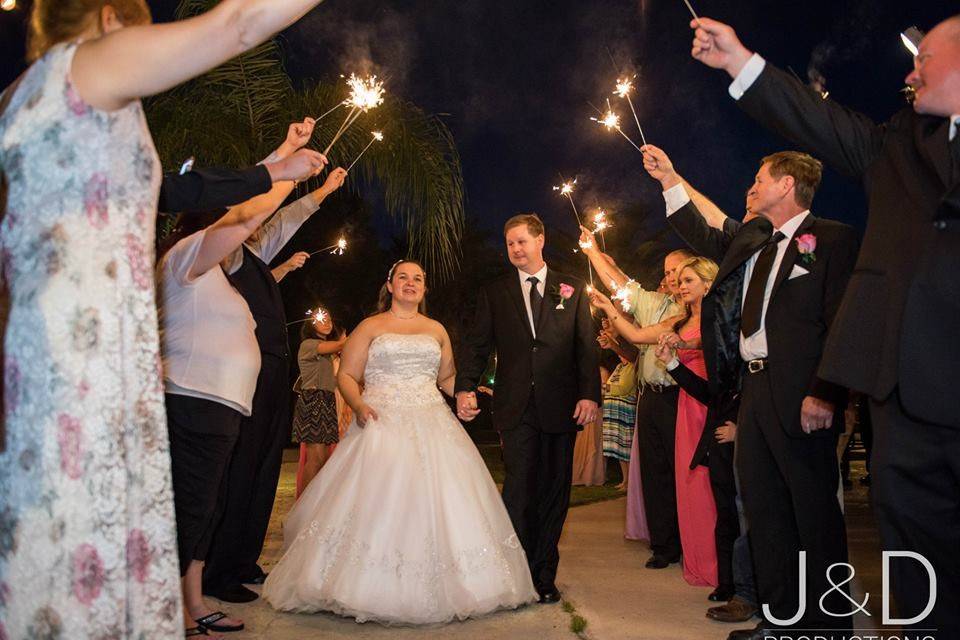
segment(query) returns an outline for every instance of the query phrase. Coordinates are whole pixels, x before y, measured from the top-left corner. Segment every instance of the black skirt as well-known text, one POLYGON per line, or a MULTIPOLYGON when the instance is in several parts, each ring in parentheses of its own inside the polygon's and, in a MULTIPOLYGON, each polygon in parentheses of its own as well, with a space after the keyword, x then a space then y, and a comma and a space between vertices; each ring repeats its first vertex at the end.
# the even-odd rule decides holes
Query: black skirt
POLYGON ((339 442, 339 428, 335 394, 333 391, 314 389, 301 391, 295 407, 293 423, 292 437, 295 442, 314 444, 334 444, 339 442))

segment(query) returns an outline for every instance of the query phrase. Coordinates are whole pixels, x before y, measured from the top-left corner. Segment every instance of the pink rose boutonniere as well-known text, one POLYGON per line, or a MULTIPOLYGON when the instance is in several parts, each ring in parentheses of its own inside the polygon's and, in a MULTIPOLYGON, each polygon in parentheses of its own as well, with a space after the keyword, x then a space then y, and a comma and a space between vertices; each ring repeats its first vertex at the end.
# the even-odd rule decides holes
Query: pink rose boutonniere
POLYGON ((815 235, 811 234, 802 234, 795 239, 801 259, 804 263, 809 264, 816 260, 815 252, 817 244, 817 239, 815 235))
POLYGON ((555 308, 560 310, 565 309, 564 303, 572 297, 575 291, 574 286, 564 283, 560 283, 558 290, 553 293, 558 299, 558 303, 555 308))

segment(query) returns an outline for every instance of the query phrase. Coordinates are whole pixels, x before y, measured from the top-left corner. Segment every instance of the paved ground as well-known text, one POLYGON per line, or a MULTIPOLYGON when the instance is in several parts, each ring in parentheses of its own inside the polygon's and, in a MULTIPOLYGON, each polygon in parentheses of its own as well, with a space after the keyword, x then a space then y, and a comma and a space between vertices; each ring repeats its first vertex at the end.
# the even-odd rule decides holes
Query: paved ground
MULTIPOLYGON (((557 585, 588 623, 584 635, 593 640, 652 640, 723 639, 734 626, 713 622, 704 617, 709 589, 691 587, 684 582, 678 565, 656 572, 642 567, 649 555, 647 545, 622 539, 625 500, 618 499, 572 508, 561 541, 562 563, 557 585)), ((244 618, 250 630, 231 636, 237 640, 259 639, 282 640, 308 638, 403 639, 407 638, 571 640, 576 637, 569 629, 571 617, 558 606, 534 605, 523 609, 438 628, 387 628, 371 623, 359 625, 351 620, 328 615, 280 614, 260 601, 243 606, 225 605, 226 610, 244 618)), ((864 588, 872 594, 868 606, 879 613, 880 591, 880 554, 864 488, 857 484, 846 493, 848 526, 852 561, 859 571, 854 586, 854 597, 862 602, 864 588)), ((280 547, 280 517, 288 511, 293 498, 293 463, 287 463, 284 469, 269 538, 261 561, 266 571, 277 561, 280 547)), ((857 629, 873 629, 872 619, 860 616, 857 629)), ((854 479, 862 475, 862 463, 854 468, 854 479)))

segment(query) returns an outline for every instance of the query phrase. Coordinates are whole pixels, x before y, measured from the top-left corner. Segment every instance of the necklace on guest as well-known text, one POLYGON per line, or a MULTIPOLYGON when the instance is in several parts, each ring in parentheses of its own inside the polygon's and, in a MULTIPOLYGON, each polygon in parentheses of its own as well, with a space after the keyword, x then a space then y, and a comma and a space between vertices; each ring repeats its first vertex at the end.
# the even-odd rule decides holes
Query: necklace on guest
POLYGON ((390 313, 399 319, 404 320, 405 320, 413 319, 419 314, 415 312, 414 315, 410 316, 402 316, 395 312, 392 307, 389 309, 389 313, 390 313))

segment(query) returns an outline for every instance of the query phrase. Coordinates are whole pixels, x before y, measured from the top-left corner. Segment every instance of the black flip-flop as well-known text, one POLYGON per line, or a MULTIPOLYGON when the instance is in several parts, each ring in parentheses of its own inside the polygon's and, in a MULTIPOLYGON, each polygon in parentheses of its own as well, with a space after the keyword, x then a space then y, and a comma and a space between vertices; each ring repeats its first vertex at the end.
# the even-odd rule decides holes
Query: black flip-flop
POLYGON ((196 626, 198 627, 187 628, 184 633, 185 637, 204 636, 208 636, 207 630, 201 626, 196 626))
POLYGON ((217 632, 236 632, 244 629, 244 624, 234 625, 220 625, 214 624, 218 621, 228 617, 223 611, 217 611, 201 618, 195 619, 195 622, 202 628, 217 632))

